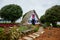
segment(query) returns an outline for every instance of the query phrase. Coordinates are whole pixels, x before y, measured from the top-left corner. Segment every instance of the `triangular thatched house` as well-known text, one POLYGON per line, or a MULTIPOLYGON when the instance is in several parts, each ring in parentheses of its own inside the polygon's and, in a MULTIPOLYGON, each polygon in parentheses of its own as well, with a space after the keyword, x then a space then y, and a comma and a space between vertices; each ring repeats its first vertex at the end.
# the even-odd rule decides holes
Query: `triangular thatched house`
POLYGON ((34 11, 36 10, 32 10, 24 14, 23 19, 22 17, 22 22, 20 22, 24 25, 32 24, 32 19, 36 20, 35 21, 35 24, 40 24, 38 16, 36 12, 34 11))

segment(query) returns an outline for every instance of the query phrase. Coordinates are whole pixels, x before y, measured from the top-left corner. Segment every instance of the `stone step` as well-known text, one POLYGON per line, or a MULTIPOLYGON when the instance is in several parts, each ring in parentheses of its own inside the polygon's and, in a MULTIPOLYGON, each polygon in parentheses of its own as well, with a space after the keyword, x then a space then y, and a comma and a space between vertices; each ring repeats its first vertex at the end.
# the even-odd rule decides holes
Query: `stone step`
POLYGON ((23 37, 24 40, 33 40, 33 38, 29 37, 25 36, 27 37, 23 37))
POLYGON ((41 34, 42 34, 46 31, 42 31, 41 34))
POLYGON ((44 31, 41 32, 40 33, 38 32, 34 33, 31 35, 29 35, 25 37, 22 38, 25 40, 31 40, 36 39, 34 38, 41 36, 39 35, 44 33, 44 31))
POLYGON ((40 31, 42 32, 36 32, 36 34, 40 34, 39 35, 44 33, 44 31, 40 31))
POLYGON ((33 39, 37 37, 38 36, 32 35, 27 35, 32 38, 33 38, 33 39))
POLYGON ((23 39, 19 39, 17 40, 21 40, 23 39))
POLYGON ((36 33, 33 33, 33 35, 35 35, 37 37, 41 36, 40 35, 36 33))

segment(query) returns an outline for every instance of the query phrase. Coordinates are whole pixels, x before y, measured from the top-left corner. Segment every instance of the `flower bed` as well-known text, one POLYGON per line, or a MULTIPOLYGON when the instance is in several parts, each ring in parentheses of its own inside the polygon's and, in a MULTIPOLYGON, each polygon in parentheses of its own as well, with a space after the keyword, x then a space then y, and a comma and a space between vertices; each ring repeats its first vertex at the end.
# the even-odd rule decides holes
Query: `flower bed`
POLYGON ((5 28, 7 27, 4 28, 3 27, 1 28, 0 26, 0 40, 18 40, 20 36, 21 38, 23 34, 24 37, 25 36, 25 31, 27 35, 33 32, 34 31, 35 32, 39 29, 35 26, 31 27, 25 26, 21 26, 19 27, 15 25, 16 26, 10 27, 5 28), (24 33, 22 33, 23 31, 24 33))
POLYGON ((0 27, 11 27, 15 25, 18 26, 18 23, 0 23, 0 27))

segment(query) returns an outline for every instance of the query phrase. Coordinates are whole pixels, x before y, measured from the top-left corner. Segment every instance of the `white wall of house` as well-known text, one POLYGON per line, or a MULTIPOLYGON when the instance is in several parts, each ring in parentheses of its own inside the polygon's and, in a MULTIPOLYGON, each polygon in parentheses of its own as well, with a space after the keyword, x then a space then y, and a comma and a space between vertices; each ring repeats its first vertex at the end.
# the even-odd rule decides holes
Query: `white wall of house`
POLYGON ((57 25, 60 25, 60 22, 57 22, 57 25))
MULTIPOLYGON (((31 23, 32 19, 32 14, 31 16, 28 20, 28 24, 33 24, 31 23)), ((40 24, 38 21, 38 19, 34 13, 33 13, 35 16, 36 23, 34 24, 40 24)))

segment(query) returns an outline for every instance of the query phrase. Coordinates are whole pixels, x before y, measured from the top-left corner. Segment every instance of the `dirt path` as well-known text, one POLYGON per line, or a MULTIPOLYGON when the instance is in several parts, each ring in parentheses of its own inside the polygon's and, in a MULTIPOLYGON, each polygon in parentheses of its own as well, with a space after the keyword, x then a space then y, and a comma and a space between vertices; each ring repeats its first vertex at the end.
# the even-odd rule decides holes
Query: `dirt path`
POLYGON ((45 33, 41 35, 39 35, 41 36, 35 39, 36 40, 60 40, 60 28, 54 28, 50 30, 46 29, 45 28, 45 33))

